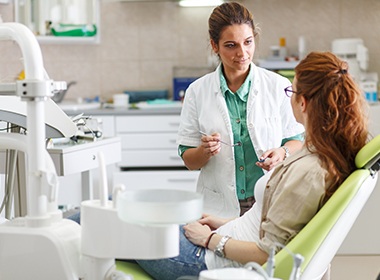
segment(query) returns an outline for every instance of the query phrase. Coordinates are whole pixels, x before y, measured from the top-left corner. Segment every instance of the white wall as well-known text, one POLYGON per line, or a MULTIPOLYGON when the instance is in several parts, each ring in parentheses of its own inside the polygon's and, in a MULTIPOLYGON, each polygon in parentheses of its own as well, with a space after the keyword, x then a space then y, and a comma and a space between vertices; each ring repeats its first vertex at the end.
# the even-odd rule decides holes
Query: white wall
MULTIPOLYGON (((208 41, 207 20, 213 8, 181 8, 174 2, 145 2, 139 3, 131 2, 101 1, 101 43, 97 45, 43 45, 42 49, 46 69, 53 80, 77 80, 78 84, 69 89, 68 98, 101 96, 106 99, 111 97, 113 93, 125 90, 148 89, 172 89, 172 74, 174 66, 205 66, 210 52, 208 41)), ((361 37, 368 48, 370 58, 369 71, 380 72, 380 49, 377 45, 380 41, 380 0, 325 0, 313 1, 291 0, 248 0, 242 1, 252 12, 256 22, 262 30, 254 59, 267 57, 270 45, 277 45, 280 37, 285 37, 290 53, 296 53, 298 36, 305 36, 308 50, 330 50, 332 39, 346 37, 361 37)), ((19 52, 13 43, 6 44, 0 43, 0 81, 14 79, 22 69, 19 52)), ((14 21, 12 0, 10 4, 0 4, 0 14, 4 21, 14 21)))

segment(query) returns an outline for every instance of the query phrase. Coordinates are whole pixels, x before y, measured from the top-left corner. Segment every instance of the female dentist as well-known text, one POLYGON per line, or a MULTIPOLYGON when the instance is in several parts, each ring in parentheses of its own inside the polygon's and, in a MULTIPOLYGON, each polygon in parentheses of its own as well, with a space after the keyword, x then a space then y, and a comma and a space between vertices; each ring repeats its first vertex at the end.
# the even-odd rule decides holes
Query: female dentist
POLYGON ((193 170, 202 169, 197 184, 197 191, 204 194, 204 212, 223 217, 236 217, 246 212, 255 203, 254 187, 258 179, 265 174, 263 170, 270 170, 302 146, 304 127, 295 121, 289 100, 283 93, 283 89, 291 85, 289 80, 275 73, 256 66, 252 61, 255 49, 255 38, 258 34, 252 15, 244 6, 235 2, 229 2, 216 7, 209 18, 209 33, 212 49, 219 57, 221 61, 215 72, 206 75, 192 83, 186 91, 181 116, 181 121, 177 141, 179 145, 179 153, 188 169, 193 170))

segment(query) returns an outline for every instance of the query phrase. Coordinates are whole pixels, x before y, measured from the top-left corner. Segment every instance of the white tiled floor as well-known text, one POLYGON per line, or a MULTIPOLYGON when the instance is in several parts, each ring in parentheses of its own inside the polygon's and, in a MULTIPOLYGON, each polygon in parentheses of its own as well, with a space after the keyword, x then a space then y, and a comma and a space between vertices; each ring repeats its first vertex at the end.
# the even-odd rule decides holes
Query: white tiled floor
POLYGON ((331 280, 376 280, 380 272, 380 256, 347 256, 337 255, 333 260, 331 267, 331 280))

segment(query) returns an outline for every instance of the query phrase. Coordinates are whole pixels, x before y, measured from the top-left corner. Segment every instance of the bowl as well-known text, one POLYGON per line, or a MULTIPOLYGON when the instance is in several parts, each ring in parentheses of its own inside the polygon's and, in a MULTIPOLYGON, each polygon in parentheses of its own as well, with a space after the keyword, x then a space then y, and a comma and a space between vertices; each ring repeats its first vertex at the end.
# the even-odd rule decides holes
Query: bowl
POLYGON ((155 225, 184 224, 201 218, 203 209, 203 195, 199 193, 179 190, 159 189, 146 189, 142 190, 127 190, 117 196, 117 209, 119 218, 124 222, 133 223, 155 225))

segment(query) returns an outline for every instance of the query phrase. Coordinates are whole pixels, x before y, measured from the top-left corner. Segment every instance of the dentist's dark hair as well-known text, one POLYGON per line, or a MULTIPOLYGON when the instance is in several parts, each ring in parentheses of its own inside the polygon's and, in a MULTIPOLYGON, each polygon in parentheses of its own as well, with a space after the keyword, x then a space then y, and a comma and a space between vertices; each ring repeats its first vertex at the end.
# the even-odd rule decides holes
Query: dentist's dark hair
POLYGON ((215 8, 209 18, 208 25, 209 23, 209 35, 211 40, 216 44, 219 42, 221 34, 225 27, 230 26, 234 24, 248 24, 252 29, 255 38, 258 34, 258 31, 255 25, 253 20, 253 16, 249 10, 239 3, 235 2, 228 2, 220 5, 215 8))
POLYGON ((367 113, 368 108, 362 92, 349 73, 348 64, 330 52, 311 52, 295 67, 296 85, 296 92, 294 98, 298 99, 302 95, 306 101, 307 123, 305 129, 305 144, 311 152, 318 154, 323 166, 329 171, 331 179, 333 183, 330 188, 326 190, 325 202, 330 197, 347 176, 355 170, 355 157, 360 149, 365 145, 368 139, 368 118, 367 113))

